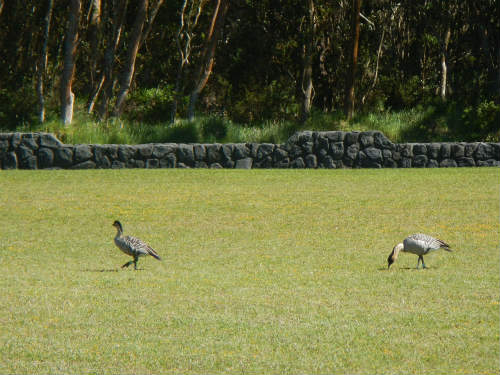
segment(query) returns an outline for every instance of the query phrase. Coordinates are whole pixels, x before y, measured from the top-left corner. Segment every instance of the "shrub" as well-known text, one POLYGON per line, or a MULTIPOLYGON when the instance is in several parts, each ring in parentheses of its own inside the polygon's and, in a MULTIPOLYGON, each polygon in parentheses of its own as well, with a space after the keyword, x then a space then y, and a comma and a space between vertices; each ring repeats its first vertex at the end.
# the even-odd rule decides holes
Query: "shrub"
POLYGON ((225 139, 228 133, 228 125, 226 121, 222 118, 217 116, 211 116, 202 121, 201 128, 203 138, 209 141, 221 140, 225 139))

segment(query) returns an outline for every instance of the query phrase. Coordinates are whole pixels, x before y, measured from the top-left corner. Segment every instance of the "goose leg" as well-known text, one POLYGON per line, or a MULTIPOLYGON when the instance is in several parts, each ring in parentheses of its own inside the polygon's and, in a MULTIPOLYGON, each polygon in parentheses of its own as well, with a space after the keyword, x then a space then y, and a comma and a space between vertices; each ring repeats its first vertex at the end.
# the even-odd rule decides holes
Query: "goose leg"
POLYGON ((428 268, 425 266, 424 260, 422 255, 422 263, 423 269, 424 269, 428 268))
POLYGON ((129 266, 133 263, 134 263, 134 261, 130 261, 128 262, 121 266, 123 267, 120 268, 125 268, 129 266))
POLYGON ((133 264, 134 262, 134 270, 137 270, 137 267, 138 257, 134 257, 133 264))

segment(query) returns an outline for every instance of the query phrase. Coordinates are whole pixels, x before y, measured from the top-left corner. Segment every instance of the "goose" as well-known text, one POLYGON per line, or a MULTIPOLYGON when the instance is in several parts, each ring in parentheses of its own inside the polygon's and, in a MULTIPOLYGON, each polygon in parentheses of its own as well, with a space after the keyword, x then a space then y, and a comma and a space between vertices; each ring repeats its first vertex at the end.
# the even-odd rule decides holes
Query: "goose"
POLYGON ((156 251, 147 244, 141 240, 135 237, 129 236, 123 236, 123 228, 121 223, 117 220, 113 222, 113 226, 117 229, 117 233, 114 239, 115 245, 123 252, 128 255, 133 257, 134 259, 124 264, 121 268, 129 267, 134 262, 134 269, 137 270, 137 264, 139 256, 144 256, 149 255, 153 257, 158 260, 161 260, 160 256, 156 252, 156 251))
POLYGON ((412 253, 418 255, 417 270, 421 262, 424 269, 426 268, 423 257, 425 255, 432 251, 443 249, 450 252, 452 251, 447 243, 441 240, 425 234, 418 233, 409 236, 401 243, 397 244, 393 249, 388 258, 388 269, 396 260, 400 251, 412 253))

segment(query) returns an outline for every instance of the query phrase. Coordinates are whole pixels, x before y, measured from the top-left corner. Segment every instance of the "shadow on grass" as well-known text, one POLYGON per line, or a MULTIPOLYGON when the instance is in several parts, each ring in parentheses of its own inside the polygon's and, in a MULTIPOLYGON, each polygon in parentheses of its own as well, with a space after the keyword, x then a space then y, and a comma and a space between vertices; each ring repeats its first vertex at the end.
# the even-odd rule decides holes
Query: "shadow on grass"
POLYGON ((119 270, 117 269, 85 269, 81 272, 93 272, 97 273, 110 272, 119 272, 119 270))

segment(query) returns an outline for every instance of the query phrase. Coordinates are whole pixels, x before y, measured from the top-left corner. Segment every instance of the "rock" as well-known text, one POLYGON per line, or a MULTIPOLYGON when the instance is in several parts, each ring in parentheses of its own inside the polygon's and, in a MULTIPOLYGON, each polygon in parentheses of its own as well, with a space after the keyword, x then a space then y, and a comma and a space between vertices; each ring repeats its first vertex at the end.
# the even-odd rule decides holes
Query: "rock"
POLYGON ((10 142, 13 149, 17 149, 21 143, 22 138, 22 134, 17 132, 11 135, 10 142))
POLYGON ((125 168, 125 164, 124 163, 117 160, 116 160, 112 162, 111 168, 114 169, 120 169, 125 168))
POLYGON ((250 154, 250 151, 245 144, 239 143, 241 144, 235 144, 234 147, 234 158, 235 160, 248 158, 250 154))
POLYGON ((312 154, 310 154, 305 157, 305 164, 307 168, 317 168, 317 159, 316 155, 312 154))
POLYGON ((412 166, 418 168, 425 168, 428 162, 428 157, 424 154, 419 154, 414 157, 412 162, 412 166))
POLYGON ((64 146, 64 144, 57 139, 54 135, 45 133, 41 133, 39 141, 40 147, 45 147, 53 149, 59 148, 64 146))
POLYGON ((217 163, 213 163, 211 164, 210 165, 210 169, 221 169, 223 168, 221 164, 217 163))
POLYGON ((118 158, 121 162, 126 163, 131 159, 135 157, 136 151, 136 149, 131 146, 127 145, 119 145, 118 150, 118 158))
POLYGON ((142 144, 136 146, 136 151, 139 159, 147 160, 147 159, 151 158, 151 157, 153 153, 153 144, 142 144))
POLYGON ((88 160, 74 165, 73 164, 72 169, 94 169, 96 168, 96 164, 92 161, 90 160, 88 160))
POLYGON ((374 139, 373 132, 361 132, 359 135, 359 140, 358 140, 362 147, 363 148, 365 148, 370 147, 374 145, 374 139))
POLYGON ((443 159, 439 164, 439 166, 443 168, 452 167, 457 167, 457 163, 452 159, 443 159))
POLYGON ((290 165, 291 168, 296 168, 301 169, 306 167, 305 163, 302 157, 298 157, 298 158, 292 161, 290 165))
POLYGON ((400 167, 403 168, 411 168, 412 166, 412 159, 409 157, 402 157, 400 161, 400 167))
POLYGON ((378 148, 383 149, 394 150, 395 148, 395 144, 388 139, 383 133, 379 131, 375 131, 373 135, 374 139, 374 146, 378 148))
POLYGON ((273 159, 275 162, 279 162, 285 160, 283 159, 288 158, 288 152, 282 148, 278 147, 277 146, 274 150, 273 155, 273 159))
POLYGON ((461 167, 472 167, 476 166, 476 164, 473 158, 469 157, 459 157, 456 161, 458 166, 461 167))
POLYGON ((238 169, 251 169, 252 167, 253 159, 248 157, 249 158, 240 159, 236 161, 235 168, 238 169))
POLYGON ((207 154, 207 152, 205 146, 201 144, 195 144, 193 148, 194 153, 194 157, 196 161, 202 161, 206 160, 207 154))
POLYGON ((170 153, 176 153, 177 145, 175 144, 154 144, 152 154, 153 158, 161 159, 165 158, 166 155, 170 153))
POLYGON ((345 153, 345 156, 348 158, 346 159, 354 160, 353 161, 357 159, 359 151, 360 146, 356 143, 349 145, 345 153))
POLYGON ((310 154, 314 153, 313 152, 314 147, 314 143, 312 142, 306 142, 301 146, 303 151, 303 152, 305 155, 310 154))
POLYGON ((469 143, 464 146, 464 156, 467 157, 473 157, 474 153, 476 150, 478 146, 478 143, 469 143))
POLYGON ((346 146, 349 146, 358 142, 359 134, 359 132, 349 132, 347 133, 346 133, 344 138, 344 142, 346 146))
POLYGON ((451 149, 451 154, 453 159, 457 159, 465 156, 465 146, 462 144, 452 144, 451 149))
POLYGON ((426 155, 427 153, 427 146, 424 144, 417 144, 413 145, 413 154, 416 155, 426 155))
POLYGON ((147 159, 145 165, 146 168, 150 169, 155 168, 159 168, 159 160, 157 159, 147 159))
POLYGON ((451 156, 451 145, 448 143, 443 143, 441 144, 440 155, 440 159, 445 160, 445 159, 449 159, 451 156))
POLYGON ((327 155, 327 156, 323 158, 321 163, 321 167, 328 169, 334 169, 336 168, 336 164, 335 164, 333 159, 331 156, 327 155))
POLYGON ((212 144, 206 146, 207 160, 209 164, 218 163, 222 160, 220 151, 221 145, 219 144, 212 144))
POLYGON ((39 134, 33 133, 26 133, 28 134, 23 134, 21 144, 31 149, 32 150, 37 150, 39 147, 38 142, 40 137, 39 134))
POLYGON ((65 146, 54 150, 54 166, 57 167, 64 168, 68 168, 72 166, 73 164, 73 149, 74 148, 65 146))
POLYGON ((45 147, 41 147, 38 151, 38 162, 39 168, 43 169, 48 168, 52 168, 54 164, 54 153, 51 148, 45 147))
POLYGON ((333 159, 336 160, 340 160, 343 158, 344 154, 344 143, 342 142, 335 142, 330 144, 330 153, 333 159))
POLYGON ((429 159, 426 166, 428 168, 435 168, 439 167, 439 164, 437 160, 433 159, 429 159))
POLYGON ((18 162, 16 153, 12 151, 11 152, 7 152, 4 156, 2 164, 3 169, 8 170, 13 169, 17 169, 18 162))
POLYGON ((427 156, 431 159, 438 159, 440 154, 441 144, 439 143, 432 143, 427 146, 427 156))
POLYGON ((92 153, 91 149, 89 145, 76 145, 74 148, 74 160, 77 164, 88 160, 92 158, 92 153))
POLYGON ((184 144, 179 144, 177 151, 178 163, 182 163, 186 165, 187 166, 193 166, 194 164, 194 152, 193 147, 192 145, 184 144))
POLYGON ((479 144, 475 152, 475 159, 478 160, 484 160, 493 159, 494 154, 494 150, 492 146, 490 144, 484 143, 479 143, 479 144))
POLYGON ((328 131, 330 132, 325 132, 325 136, 329 141, 330 142, 341 142, 343 143, 345 136, 346 133, 342 131, 328 131))

